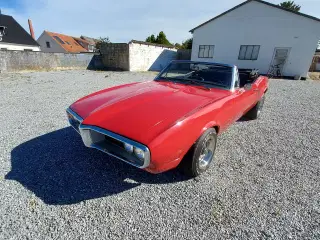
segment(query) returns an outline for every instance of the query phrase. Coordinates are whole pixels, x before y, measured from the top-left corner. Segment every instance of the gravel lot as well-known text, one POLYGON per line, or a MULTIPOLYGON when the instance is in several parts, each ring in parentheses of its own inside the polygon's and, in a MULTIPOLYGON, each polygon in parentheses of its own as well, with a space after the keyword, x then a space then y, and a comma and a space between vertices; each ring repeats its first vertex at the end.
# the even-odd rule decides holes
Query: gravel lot
POLYGON ((217 239, 320 239, 320 83, 308 81, 272 80, 261 119, 254 121, 239 121, 218 138, 218 145, 214 167, 200 178, 188 180, 176 170, 160 175, 152 175, 106 156, 98 151, 84 147, 79 136, 68 126, 64 109, 79 97, 100 89, 124 83, 154 78, 154 73, 102 72, 84 71, 61 71, 57 72, 47 72, 0 74, 0 195, 0 239, 217 239))

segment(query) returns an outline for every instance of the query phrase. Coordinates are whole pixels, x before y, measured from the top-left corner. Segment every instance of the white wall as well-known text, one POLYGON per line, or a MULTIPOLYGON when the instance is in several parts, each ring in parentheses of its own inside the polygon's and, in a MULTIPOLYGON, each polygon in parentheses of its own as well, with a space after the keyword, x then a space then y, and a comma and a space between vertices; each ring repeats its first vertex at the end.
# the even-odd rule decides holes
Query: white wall
POLYGON ((62 47, 49 35, 45 32, 43 32, 40 37, 39 37, 37 41, 38 43, 41 47, 41 51, 43 52, 60 53, 66 53, 66 50, 62 47), (50 42, 50 48, 47 47, 46 42, 50 42))
POLYGON ((27 45, 13 44, 6 43, 4 42, 0 42, 0 49, 3 48, 7 50, 24 51, 25 49, 33 51, 40 51, 40 47, 27 45))
POLYGON ((320 36, 320 22, 297 15, 268 5, 253 1, 195 30, 193 36, 192 60, 221 62, 236 65, 240 68, 258 68, 261 73, 267 73, 269 69, 273 56, 275 47, 290 47, 291 49, 289 57, 283 71, 283 75, 290 76, 300 75, 306 77, 308 71, 320 36), (261 45, 258 60, 238 60, 240 45, 261 45), (198 58, 199 45, 215 45, 214 53, 214 57, 210 59, 206 58, 198 58))
POLYGON ((176 58, 177 50, 175 49, 149 45, 134 43, 129 43, 129 61, 130 65, 129 67, 130 71, 158 71, 163 69, 168 63, 176 58))

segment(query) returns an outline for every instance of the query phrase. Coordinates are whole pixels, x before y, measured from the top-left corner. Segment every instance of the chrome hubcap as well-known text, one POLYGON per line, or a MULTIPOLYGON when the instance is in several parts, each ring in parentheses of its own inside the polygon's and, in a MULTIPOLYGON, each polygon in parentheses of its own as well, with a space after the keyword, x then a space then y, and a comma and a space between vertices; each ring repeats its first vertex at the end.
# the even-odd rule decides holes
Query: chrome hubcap
POLYGON ((212 161, 215 147, 215 140, 211 135, 205 142, 204 146, 201 152, 199 159, 199 168, 202 169, 206 169, 207 167, 211 162, 212 161))

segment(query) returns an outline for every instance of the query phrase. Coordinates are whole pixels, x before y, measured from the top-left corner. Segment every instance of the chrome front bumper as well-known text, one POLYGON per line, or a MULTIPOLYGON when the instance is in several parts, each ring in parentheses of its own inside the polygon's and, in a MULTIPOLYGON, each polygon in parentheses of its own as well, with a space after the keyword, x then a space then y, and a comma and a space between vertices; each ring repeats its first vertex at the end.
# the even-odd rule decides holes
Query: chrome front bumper
POLYGON ((67 110, 68 119, 71 126, 81 135, 84 145, 90 148, 94 148, 134 166, 142 169, 148 167, 150 163, 150 152, 148 148, 144 145, 122 136, 104 129, 95 126, 87 125, 82 124, 83 120, 80 116, 69 108, 67 110), (124 148, 124 143, 130 144, 135 147, 143 150, 145 156, 143 160, 139 158, 132 153, 127 152, 124 148))

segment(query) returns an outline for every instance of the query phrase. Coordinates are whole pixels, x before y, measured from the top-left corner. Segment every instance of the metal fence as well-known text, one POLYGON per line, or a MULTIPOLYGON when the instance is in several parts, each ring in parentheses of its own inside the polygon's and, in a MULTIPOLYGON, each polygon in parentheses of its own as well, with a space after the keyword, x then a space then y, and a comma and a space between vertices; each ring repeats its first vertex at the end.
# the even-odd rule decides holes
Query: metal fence
POLYGON ((191 60, 191 49, 179 49, 177 52, 177 60, 191 60))

